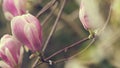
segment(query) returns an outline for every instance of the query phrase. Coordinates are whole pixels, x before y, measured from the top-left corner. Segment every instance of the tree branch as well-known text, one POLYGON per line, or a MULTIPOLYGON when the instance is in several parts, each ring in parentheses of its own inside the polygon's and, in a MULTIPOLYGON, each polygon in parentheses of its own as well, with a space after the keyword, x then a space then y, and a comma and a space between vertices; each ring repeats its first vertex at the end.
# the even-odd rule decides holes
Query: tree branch
POLYGON ((82 54, 84 52, 94 43, 95 39, 94 37, 91 42, 90 42, 86 48, 85 48, 80 52, 74 55, 67 58, 60 59, 52 62, 55 64, 58 63, 69 60, 78 55, 82 54))
POLYGON ((48 57, 44 59, 46 61, 60 53, 65 51, 65 52, 69 49, 75 46, 88 40, 90 39, 87 37, 83 39, 74 43, 73 44, 66 47, 54 53, 48 57))
POLYGON ((44 52, 46 48, 48 43, 49 43, 49 41, 53 34, 55 30, 59 20, 62 12, 65 4, 66 2, 66 0, 63 0, 63 2, 60 10, 57 17, 55 22, 53 26, 49 35, 42 49, 42 52, 44 52))
POLYGON ((37 14, 36 17, 38 17, 44 12, 52 6, 56 1, 57 0, 52 0, 46 4, 37 14))

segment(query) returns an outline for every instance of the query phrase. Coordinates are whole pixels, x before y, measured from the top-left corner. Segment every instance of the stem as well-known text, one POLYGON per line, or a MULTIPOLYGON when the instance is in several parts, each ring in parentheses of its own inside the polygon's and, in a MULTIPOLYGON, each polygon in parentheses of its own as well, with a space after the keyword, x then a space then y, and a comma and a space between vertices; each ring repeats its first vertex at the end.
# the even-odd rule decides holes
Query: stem
POLYGON ((49 14, 41 24, 43 27, 45 23, 46 23, 53 13, 55 9, 58 5, 57 1, 53 7, 53 11, 52 9, 51 12, 49 14))
POLYGON ((39 61, 42 63, 44 58, 43 53, 36 52, 36 56, 37 56, 35 61, 32 66, 32 68, 35 68, 39 61))
POLYGON ((103 30, 104 32, 104 30, 107 26, 110 20, 112 11, 112 6, 111 4, 109 11, 107 19, 105 22, 105 23, 101 30, 97 31, 100 32, 98 34, 102 33, 103 30))
POLYGON ((69 60, 66 58, 62 58, 64 59, 61 59, 54 61, 54 64, 58 63, 69 60))
MULTIPOLYGON (((88 40, 90 40, 88 36, 87 38, 85 38, 75 43, 74 43, 71 45, 67 47, 66 47, 63 49, 56 52, 47 58, 43 60, 47 61, 51 58, 58 54, 71 48, 75 46, 88 40)), ((81 54, 85 51, 94 43, 95 39, 95 37, 94 37, 87 47, 81 51, 81 52, 74 55, 70 57, 61 59, 54 61, 52 62, 55 64, 61 62, 66 61, 73 58, 74 57, 81 54)), ((42 62, 38 64, 35 66, 42 64, 42 62)))
MULTIPOLYGON (((65 47, 65 48, 58 51, 54 53, 45 59, 43 60, 46 61, 47 61, 51 58, 55 56, 60 53, 65 51, 65 52, 69 49, 75 46, 88 40, 89 40, 89 37, 87 37, 83 39, 72 44, 67 47, 65 47)), ((42 62, 38 64, 37 63, 40 58, 38 57, 36 61, 35 62, 32 67, 34 68, 38 65, 43 63, 42 62)), ((63 59, 62 59, 52 62, 55 63, 61 62, 67 60, 66 58, 65 58, 63 59)))
POLYGON ((76 56, 81 54, 87 50, 94 42, 96 38, 94 37, 91 42, 90 42, 86 48, 85 48, 80 52, 68 58, 70 59, 76 56))
POLYGON ((62 12, 65 4, 66 2, 66 0, 63 0, 63 2, 59 12, 55 22, 53 26, 49 35, 43 47, 42 52, 44 52, 50 39, 52 36, 55 30, 57 25, 62 12))
POLYGON ((65 58, 54 61, 54 64, 65 61, 69 60, 78 55, 82 54, 84 52, 94 43, 95 39, 94 37, 90 43, 89 43, 87 47, 80 52, 74 55, 67 58, 65 58))
POLYGON ((36 16, 37 17, 38 17, 44 12, 52 6, 56 1, 57 0, 51 0, 51 1, 46 4, 48 5, 46 5, 40 10, 36 16))
POLYGON ((69 45, 69 46, 62 49, 54 53, 48 57, 49 58, 43 59, 46 61, 58 54, 65 51, 65 52, 69 49, 75 46, 88 40, 90 39, 88 37, 83 39, 79 41, 76 41, 78 42, 71 44, 73 45, 69 45))
POLYGON ((36 65, 40 59, 40 57, 37 57, 37 58, 33 64, 32 67, 33 68, 37 67, 36 66, 36 65))

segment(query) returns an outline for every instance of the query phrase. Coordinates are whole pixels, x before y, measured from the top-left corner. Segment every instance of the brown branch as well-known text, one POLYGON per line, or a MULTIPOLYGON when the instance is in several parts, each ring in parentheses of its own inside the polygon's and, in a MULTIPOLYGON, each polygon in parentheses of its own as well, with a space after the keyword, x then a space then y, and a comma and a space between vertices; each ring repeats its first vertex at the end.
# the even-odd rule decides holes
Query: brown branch
POLYGON ((32 67, 33 68, 37 67, 36 66, 36 65, 40 59, 39 55, 33 64, 32 67))
POLYGON ((57 17, 55 22, 53 26, 49 35, 42 49, 42 52, 44 52, 50 39, 52 36, 55 30, 59 20, 62 12, 65 4, 66 2, 66 0, 63 0, 63 2, 60 10, 57 17))
POLYGON ((58 54, 65 51, 65 52, 69 49, 75 46, 88 40, 89 40, 88 36, 87 38, 85 38, 72 44, 73 45, 70 45, 54 53, 48 57, 44 59, 46 61, 58 54))
POLYGON ((87 47, 86 47, 80 52, 68 58, 71 59, 76 56, 81 54, 87 50, 94 42, 96 38, 94 37, 90 43, 89 43, 87 47))
MULTIPOLYGON (((91 40, 87 37, 83 39, 74 43, 73 44, 68 46, 63 49, 60 50, 56 52, 50 56, 44 59, 44 61, 37 64, 38 63, 34 64, 33 68, 34 68, 39 65, 43 63, 43 62, 50 63, 48 62, 49 60, 49 59, 55 56, 60 53, 65 51, 65 52, 69 49, 75 46, 84 42, 88 40, 91 40)), ((68 58, 65 58, 54 61, 51 62, 55 64, 60 62, 67 61, 69 59, 70 59, 79 54, 81 54, 87 49, 88 49, 95 40, 95 38, 93 38, 93 39, 88 46, 79 53, 72 56, 68 58)), ((37 59, 36 61, 38 62, 37 59)))
POLYGON ((112 11, 112 6, 111 4, 109 11, 107 19, 105 22, 105 23, 102 28, 98 31, 98 35, 99 34, 103 33, 101 32, 104 31, 104 30, 107 26, 110 20, 112 11))
POLYGON ((74 55, 67 58, 60 59, 52 62, 55 64, 58 63, 69 60, 78 55, 82 54, 84 52, 94 43, 95 39, 94 37, 90 43, 89 43, 87 47, 80 52, 74 55))
MULTIPOLYGON (((65 51, 75 46, 88 40, 89 40, 88 36, 87 38, 85 38, 75 43, 74 43, 71 45, 67 47, 66 47, 63 49, 56 52, 47 58, 43 60, 45 61, 48 63, 50 63, 46 61, 49 61, 49 59, 60 53, 64 51, 67 52, 65 51)), ((50 61, 55 64, 58 63, 69 60, 70 59, 71 59, 76 56, 81 54, 85 51, 94 43, 95 39, 94 37, 92 40, 85 49, 84 48, 81 52, 67 58, 60 59, 55 61, 50 61)), ((35 67, 43 63, 44 62, 39 62, 41 63, 38 63, 35 67)))
POLYGON ((55 9, 58 5, 57 1, 53 7, 52 6, 53 10, 52 9, 48 16, 44 19, 41 25, 42 25, 43 28, 44 25, 52 15, 55 9))
MULTIPOLYGON (((80 25, 79 25, 74 21, 78 16, 79 10, 76 10, 74 11, 70 14, 68 15, 64 13, 62 13, 61 18, 62 21, 70 27, 71 27, 72 30, 77 33, 78 37, 79 36, 83 35, 81 36, 83 37, 87 36, 86 35, 80 27, 80 25), (75 14, 74 15, 74 16, 71 15, 75 14)), ((56 16, 59 10, 57 7, 53 14, 56 16)), ((53 10, 52 8, 51 10, 53 10)))
POLYGON ((46 4, 38 13, 36 16, 37 17, 38 17, 48 9, 56 2, 56 0, 52 0, 46 4))

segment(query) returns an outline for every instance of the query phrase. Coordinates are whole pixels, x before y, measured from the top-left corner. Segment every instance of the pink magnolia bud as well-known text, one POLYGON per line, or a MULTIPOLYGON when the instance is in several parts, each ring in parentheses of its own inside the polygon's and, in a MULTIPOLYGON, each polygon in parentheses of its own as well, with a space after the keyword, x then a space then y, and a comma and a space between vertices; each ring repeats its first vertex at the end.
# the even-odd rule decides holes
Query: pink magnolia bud
POLYGON ((6 18, 6 19, 10 20, 14 17, 20 15, 25 14, 26 10, 25 8, 26 6, 26 0, 3 0, 3 6, 2 4, 3 8, 4 14, 6 18))
POLYGON ((88 16, 85 9, 83 2, 81 1, 79 13, 79 17, 81 22, 86 30, 88 30, 90 27, 89 23, 88 16))
POLYGON ((6 63, 6 65, 3 65, 1 62, 0 65, 1 66, 3 67, 1 68, 7 68, 5 67, 10 68, 15 68, 17 66, 21 65, 22 62, 23 52, 22 44, 12 36, 7 34, 3 36, 0 41, 0 57, 4 62, 4 64, 6 63))
POLYGON ((13 35, 25 45, 31 50, 34 52, 37 51, 41 50, 42 44, 42 33, 41 26, 37 18, 30 14, 24 14, 26 15, 18 16, 14 17, 11 22, 12 32, 13 35))

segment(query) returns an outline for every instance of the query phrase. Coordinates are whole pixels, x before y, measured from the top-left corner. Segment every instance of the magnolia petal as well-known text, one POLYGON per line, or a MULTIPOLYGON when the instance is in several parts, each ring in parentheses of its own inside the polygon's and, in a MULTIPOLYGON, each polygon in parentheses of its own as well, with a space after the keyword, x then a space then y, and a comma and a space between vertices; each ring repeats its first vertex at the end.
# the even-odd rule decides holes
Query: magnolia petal
POLYGON ((26 7, 25 9, 27 1, 28 0, 3 0, 3 5, 2 5, 5 16, 8 20, 11 20, 13 17, 21 15, 26 13, 26 7), (9 14, 8 15, 8 13, 9 13, 9 14), (10 15, 10 16, 9 17, 9 15, 10 15))
POLYGON ((6 48, 5 51, 6 56, 10 58, 8 58, 9 62, 12 62, 10 63, 13 68, 16 64, 17 65, 15 61, 10 52, 8 48, 6 48))
POLYGON ((15 8, 14 0, 3 0, 3 11, 6 12, 11 12, 9 13, 13 14, 13 16, 17 15, 18 14, 17 11, 16 6, 15 8))
POLYGON ((8 64, 3 61, 0 61, 0 67, 3 68, 11 68, 8 64))
POLYGON ((89 26, 90 22, 88 18, 88 14, 86 13, 86 9, 85 9, 83 1, 81 1, 81 3, 79 13, 79 17, 82 24, 86 30, 90 29, 90 24, 89 26))
POLYGON ((18 13, 21 15, 25 13, 26 12, 25 9, 27 0, 21 0, 17 1, 19 0, 14 0, 15 5, 17 8, 18 13))
POLYGON ((1 60, 2 58, 5 62, 9 62, 8 58, 7 57, 3 51, 2 50, 1 48, 0 50, 0 54, 1 60))
POLYGON ((39 38, 41 41, 42 43, 42 32, 41 34, 42 30, 41 26, 42 27, 40 24, 38 19, 30 14, 27 14, 25 18, 26 18, 28 22, 33 22, 37 29, 38 30, 39 38))
POLYGON ((29 50, 35 50, 33 42, 34 41, 33 38, 34 38, 32 33, 32 29, 31 31, 30 27, 28 23, 24 28, 25 34, 30 43, 31 44, 26 45, 31 49, 29 50), (28 33, 29 33, 29 34, 28 35, 28 33))
MULTIPOLYGON (((31 40, 34 46, 35 50, 40 50, 42 43, 42 32, 41 34, 42 30, 42 29, 38 19, 32 15, 30 14, 28 14, 24 16, 28 23, 29 21, 29 24, 27 26, 29 25, 29 33, 28 31, 29 35, 27 34, 25 35, 29 38, 32 38, 30 39, 29 40, 30 42, 31 40), (33 38, 33 36, 34 36, 34 37, 33 38)), ((26 31, 26 33, 27 33, 27 32, 26 31)))
POLYGON ((12 68, 17 65, 18 65, 20 54, 20 48, 22 45, 19 41, 12 36, 7 34, 3 36, 0 41, 0 55, 1 59, 5 62, 10 66, 12 67, 10 68, 12 68))
POLYGON ((20 52, 20 56, 19 57, 18 64, 20 64, 21 66, 22 63, 24 51, 24 49, 21 45, 20 52))
POLYGON ((31 50, 34 52, 35 51, 37 51, 41 49, 42 43, 42 31, 41 26, 39 22, 36 17, 33 16, 29 14, 24 14, 26 15, 18 16, 14 18, 13 19, 11 22, 12 34, 20 41, 25 45, 31 50))
POLYGON ((36 50, 40 50, 41 47, 39 47, 41 44, 41 42, 39 38, 39 34, 37 29, 36 28, 34 24, 30 23, 31 24, 26 25, 25 29, 26 33, 26 34, 25 34, 31 44, 30 45, 32 46, 32 50, 35 51, 36 50), (30 34, 27 34, 28 32, 30 34))
POLYGON ((22 44, 17 40, 13 37, 9 35, 4 35, 1 41, 3 42, 0 42, 4 44, 2 44, 3 48, 2 46, 3 53, 5 49, 8 48, 11 54, 14 58, 14 59, 17 64, 18 60, 17 55, 19 54, 19 50, 21 49, 19 49, 22 44), (14 50, 13 51, 13 49, 14 49, 14 50))
POLYGON ((6 18, 6 19, 10 20, 14 17, 11 13, 7 12, 4 12, 4 14, 6 18))
POLYGON ((28 13, 28 14, 23 17, 28 21, 26 22, 29 22, 34 23, 34 24, 39 31, 41 32, 41 26, 38 19, 32 15, 28 13))
POLYGON ((18 17, 14 17, 11 22, 11 24, 12 34, 21 42, 25 42, 23 43, 29 44, 29 42, 26 37, 24 33, 24 29, 23 31, 25 25, 23 24, 26 24, 26 20, 22 17, 20 16, 16 16, 18 17))

